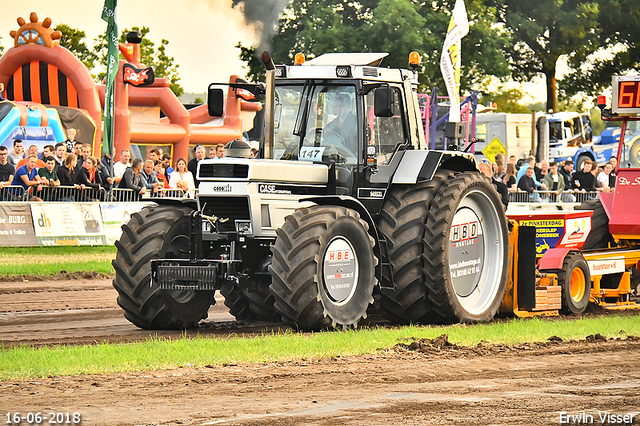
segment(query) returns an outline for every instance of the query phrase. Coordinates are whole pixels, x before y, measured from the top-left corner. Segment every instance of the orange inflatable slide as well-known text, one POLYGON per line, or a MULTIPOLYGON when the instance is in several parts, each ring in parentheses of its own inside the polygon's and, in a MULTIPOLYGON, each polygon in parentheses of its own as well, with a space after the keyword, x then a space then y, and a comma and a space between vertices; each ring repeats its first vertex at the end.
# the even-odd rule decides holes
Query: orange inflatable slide
MULTIPOLYGON (((163 78, 153 78, 153 70, 140 63, 140 34, 130 33, 127 38, 127 43, 120 44, 120 50, 125 60, 121 60, 115 84, 115 112, 114 143, 117 161, 122 150, 137 146, 168 146, 172 151, 172 160, 189 157, 190 146, 198 144, 213 146, 243 137, 243 131, 248 130, 243 122, 251 126, 252 114, 260 110, 261 104, 242 101, 231 87, 228 91, 222 124, 208 116, 206 104, 187 110, 170 89, 168 80, 163 78)), ((62 33, 52 30, 50 17, 39 22, 36 12, 30 14, 30 22, 18 17, 19 30, 9 32, 15 44, 0 57, 0 83, 4 84, 5 90, 1 93, 5 99, 44 105, 48 107, 64 107, 76 110, 98 126, 92 131, 79 129, 76 139, 93 145, 95 154, 101 152, 102 136, 102 107, 104 103, 104 84, 94 84, 89 71, 82 62, 69 51, 58 44, 62 33)), ((61 113, 62 125, 67 128, 73 126, 72 121, 66 122, 61 113)), ((240 77, 233 75, 228 82, 233 83, 240 77)))

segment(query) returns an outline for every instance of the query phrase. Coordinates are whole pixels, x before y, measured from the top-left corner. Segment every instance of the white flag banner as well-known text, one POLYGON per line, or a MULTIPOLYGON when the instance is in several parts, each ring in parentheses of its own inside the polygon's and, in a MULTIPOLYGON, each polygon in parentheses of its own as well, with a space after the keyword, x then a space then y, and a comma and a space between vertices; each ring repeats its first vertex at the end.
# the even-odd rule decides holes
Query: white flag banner
POLYGON ((460 122, 460 102, 459 98, 460 84, 460 61, 460 41, 469 31, 469 27, 464 0, 456 0, 456 2, 449 25, 443 48, 440 62, 440 66, 450 100, 450 107, 449 122, 460 122))

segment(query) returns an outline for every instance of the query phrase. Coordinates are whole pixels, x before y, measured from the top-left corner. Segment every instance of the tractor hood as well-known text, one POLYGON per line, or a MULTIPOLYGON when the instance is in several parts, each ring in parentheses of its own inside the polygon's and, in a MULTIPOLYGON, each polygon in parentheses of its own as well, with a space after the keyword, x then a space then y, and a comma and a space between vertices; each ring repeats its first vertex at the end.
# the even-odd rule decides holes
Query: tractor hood
POLYGON ((328 166, 323 164, 316 164, 304 161, 291 161, 260 159, 225 158, 219 159, 206 159, 199 162, 197 173, 198 179, 203 182, 212 181, 253 181, 283 183, 294 183, 300 185, 323 185, 328 183, 328 166))

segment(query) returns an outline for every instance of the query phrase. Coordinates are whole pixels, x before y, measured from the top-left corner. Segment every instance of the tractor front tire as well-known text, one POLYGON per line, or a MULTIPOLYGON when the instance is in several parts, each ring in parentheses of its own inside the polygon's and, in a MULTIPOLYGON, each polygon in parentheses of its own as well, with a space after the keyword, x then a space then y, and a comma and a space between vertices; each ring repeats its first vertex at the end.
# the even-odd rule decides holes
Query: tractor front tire
POLYGON ((120 240, 116 241, 117 253, 112 263, 115 270, 113 285, 118 293, 117 303, 125 312, 125 317, 131 322, 142 329, 183 329, 196 327, 201 319, 207 318, 209 307, 215 303, 214 295, 215 291, 173 290, 159 289, 157 285, 151 282, 150 260, 168 258, 189 259, 191 208, 170 206, 149 206, 131 215, 131 219, 122 228, 123 232, 120 240))
POLYGON ((340 327, 345 328, 357 325, 360 319, 365 318, 368 306, 373 302, 373 289, 376 284, 375 271, 377 260, 373 250, 374 240, 368 232, 369 226, 355 210, 339 206, 318 206, 296 210, 292 215, 286 217, 283 225, 277 232, 277 239, 272 248, 272 262, 269 268, 272 276, 271 291, 275 298, 274 307, 281 315, 284 322, 299 330, 312 331, 340 327))

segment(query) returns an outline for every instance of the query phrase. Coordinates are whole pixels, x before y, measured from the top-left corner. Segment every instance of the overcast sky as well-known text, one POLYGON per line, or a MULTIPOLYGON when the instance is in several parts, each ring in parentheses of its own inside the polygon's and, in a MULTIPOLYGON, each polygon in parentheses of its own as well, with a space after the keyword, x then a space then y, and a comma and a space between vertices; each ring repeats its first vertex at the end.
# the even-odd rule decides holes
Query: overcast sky
MULTIPOLYGON (((255 30, 247 26, 241 13, 231 8, 231 0, 119 0, 118 5, 118 20, 119 32, 133 26, 146 26, 150 28, 149 38, 158 46, 163 37, 170 42, 166 52, 175 58, 175 63, 179 65, 180 83, 186 92, 204 93, 211 82, 226 82, 231 74, 245 75, 243 64, 238 58, 239 50, 233 47, 240 41, 247 47, 255 42, 255 30)), ((104 4, 103 0, 4 0, 0 9, 0 43, 6 49, 14 45, 8 32, 18 29, 17 18, 22 16, 27 22, 31 12, 37 12, 40 22, 49 16, 52 20, 52 26, 63 23, 87 33, 86 43, 92 46, 94 38, 106 31, 106 22, 101 20, 101 12, 104 4)), ((530 96, 524 100, 530 102, 546 99, 544 79, 538 78, 523 87, 530 96)))
MULTIPOLYGON (((231 9, 231 0, 119 0, 118 5, 118 22, 119 32, 133 26, 146 26, 150 28, 148 36, 158 47, 162 38, 169 40, 167 54, 175 58, 175 63, 179 65, 180 83, 187 92, 204 93, 211 82, 226 82, 231 74, 245 75, 246 71, 242 67, 243 63, 238 59, 239 50, 233 47, 240 41, 247 46, 251 45, 255 38, 253 29, 247 26, 241 13, 231 9)), ((52 28, 61 23, 83 31, 87 34, 86 42, 91 46, 98 35, 106 31, 106 22, 100 19, 104 0, 5 0, 0 9, 0 44, 6 49, 13 46, 13 40, 8 32, 18 29, 17 18, 22 16, 28 23, 30 12, 36 12, 40 22, 49 16, 52 20, 52 28)))

